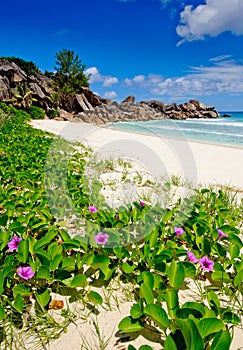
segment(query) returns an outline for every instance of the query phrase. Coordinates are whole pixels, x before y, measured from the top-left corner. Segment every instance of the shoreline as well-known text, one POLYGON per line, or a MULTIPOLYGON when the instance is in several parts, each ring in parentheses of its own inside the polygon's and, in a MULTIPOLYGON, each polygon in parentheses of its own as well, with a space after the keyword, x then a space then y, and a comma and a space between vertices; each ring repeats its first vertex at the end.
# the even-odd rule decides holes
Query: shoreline
POLYGON ((198 140, 187 138, 182 139, 184 138, 170 136, 159 134, 154 135, 154 134, 151 133, 151 134, 140 131, 136 131, 123 129, 117 128, 110 126, 106 125, 102 126, 101 124, 100 128, 101 127, 114 130, 122 131, 131 133, 136 134, 149 136, 170 139, 174 139, 174 140, 190 142, 194 143, 207 144, 214 146, 226 147, 239 149, 243 149, 243 146, 226 144, 220 143, 216 143, 208 141, 198 140))
POLYGON ((243 188, 243 178, 241 174, 241 168, 243 171, 243 147, 239 147, 215 144, 205 142, 153 135, 130 131, 126 131, 108 127, 107 125, 102 126, 81 122, 77 123, 51 120, 34 120, 30 122, 33 127, 48 131, 61 136, 70 141, 77 141, 89 145, 97 153, 110 157, 122 157, 131 158, 146 167, 154 176, 173 175, 178 175, 194 184, 213 185, 221 185, 241 189, 243 188))

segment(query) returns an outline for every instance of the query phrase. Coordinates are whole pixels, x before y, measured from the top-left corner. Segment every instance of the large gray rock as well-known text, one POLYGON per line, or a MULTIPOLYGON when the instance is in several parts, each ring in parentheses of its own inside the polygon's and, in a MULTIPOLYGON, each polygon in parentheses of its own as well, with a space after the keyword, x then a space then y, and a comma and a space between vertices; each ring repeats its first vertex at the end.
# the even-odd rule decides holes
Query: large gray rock
POLYGON ((5 78, 7 77, 0 77, 0 101, 3 101, 4 102, 9 100, 10 99, 9 88, 9 83, 7 79, 5 78))
MULTIPOLYGON (((58 108, 60 115, 57 120, 80 120, 99 124, 103 124, 107 122, 128 121, 140 121, 166 119, 207 118, 216 118, 220 115, 213 106, 207 106, 199 101, 192 99, 188 102, 177 105, 176 103, 167 104, 157 100, 143 101, 135 103, 135 95, 128 96, 125 100, 120 103, 107 99, 101 97, 93 93, 90 89, 83 87, 82 93, 74 95, 62 94, 56 94, 52 88, 52 80, 41 74, 28 75, 14 63, 4 60, 0 60, 0 101, 14 101, 14 95, 13 91, 18 91, 18 86, 24 83, 24 88, 32 94, 33 98, 32 103, 45 109, 46 113, 50 116, 52 111, 58 108)), ((20 100, 16 101, 18 107, 23 108, 24 104, 20 100)))
POLYGON ((134 104, 135 100, 135 96, 133 95, 129 95, 129 96, 125 98, 122 102, 123 103, 130 103, 134 104))

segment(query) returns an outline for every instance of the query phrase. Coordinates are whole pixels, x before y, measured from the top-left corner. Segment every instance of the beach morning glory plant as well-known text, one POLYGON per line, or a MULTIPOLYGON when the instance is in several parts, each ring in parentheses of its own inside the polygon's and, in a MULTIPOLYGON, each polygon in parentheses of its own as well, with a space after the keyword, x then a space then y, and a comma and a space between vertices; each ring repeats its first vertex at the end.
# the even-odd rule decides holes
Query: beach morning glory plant
POLYGON ((176 233, 176 237, 177 236, 181 235, 185 233, 183 229, 183 228, 178 227, 174 227, 174 232, 176 233))
POLYGON ((94 238, 97 244, 102 245, 106 244, 108 241, 109 235, 106 233, 99 232, 95 237, 94 235, 94 238))
POLYGON ((7 245, 8 245, 9 251, 12 252, 18 249, 18 245, 19 243, 22 239, 22 238, 15 236, 14 236, 11 241, 9 241, 7 245))
POLYGON ((20 266, 17 271, 17 274, 22 278, 25 280, 31 279, 35 274, 31 267, 32 266, 20 266))
POLYGON ((89 206, 88 209, 91 215, 94 213, 98 212, 98 210, 96 206, 89 206))
POLYGON ((199 259, 198 260, 192 252, 187 252, 188 260, 189 262, 196 263, 200 260, 199 259))
POLYGON ((199 259, 199 262, 202 268, 206 271, 213 271, 214 264, 215 263, 206 256, 202 257, 204 258, 199 259))
POLYGON ((229 236, 222 231, 223 230, 217 229, 218 233, 218 238, 217 236, 218 240, 223 237, 227 237, 226 238, 229 236))

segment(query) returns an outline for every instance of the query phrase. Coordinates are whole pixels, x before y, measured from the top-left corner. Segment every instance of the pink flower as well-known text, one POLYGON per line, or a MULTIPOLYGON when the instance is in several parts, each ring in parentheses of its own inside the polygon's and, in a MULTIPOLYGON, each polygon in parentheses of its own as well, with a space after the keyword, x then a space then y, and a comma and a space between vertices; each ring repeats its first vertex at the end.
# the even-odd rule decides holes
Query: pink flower
POLYGON ((174 227, 174 232, 176 233, 176 237, 177 236, 181 235, 185 233, 183 229, 184 228, 174 227))
POLYGON ((91 215, 94 213, 98 212, 98 208, 97 210, 96 206, 89 206, 88 209, 89 210, 91 215))
POLYGON ((139 203, 141 207, 144 207, 146 205, 143 201, 139 200, 139 203))
POLYGON ((200 264, 203 269, 207 271, 212 271, 214 266, 214 262, 211 260, 206 256, 202 257, 204 258, 199 259, 200 264))
POLYGON ((229 236, 222 231, 223 230, 217 229, 218 233, 218 240, 223 237, 227 237, 229 236))
POLYGON ((94 238, 97 244, 102 245, 106 244, 108 241, 109 235, 105 233, 100 232, 95 236, 94 237, 94 238))
POLYGON ((9 243, 7 244, 10 252, 14 252, 13 251, 18 249, 18 245, 19 243, 22 239, 22 238, 15 236, 14 236, 11 241, 7 242, 9 243))
POLYGON ((17 274, 21 277, 26 280, 31 279, 34 275, 35 274, 31 267, 32 266, 20 266, 17 271, 17 274))
POLYGON ((198 260, 192 252, 187 252, 188 260, 190 262, 196 263, 200 260, 199 259, 198 260))

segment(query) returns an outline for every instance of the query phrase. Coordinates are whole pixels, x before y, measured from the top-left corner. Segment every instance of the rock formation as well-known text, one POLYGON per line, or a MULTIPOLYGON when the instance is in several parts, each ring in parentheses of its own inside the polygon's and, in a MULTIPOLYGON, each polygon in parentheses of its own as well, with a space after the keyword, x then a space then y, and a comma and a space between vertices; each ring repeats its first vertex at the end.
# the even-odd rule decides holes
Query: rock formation
POLYGON ((130 95, 120 103, 105 99, 95 94, 87 88, 83 88, 81 94, 71 95, 64 95, 60 94, 54 99, 55 92, 52 87, 52 80, 44 75, 38 74, 28 75, 14 63, 4 60, 0 60, 0 101, 12 103, 17 107, 21 108, 25 108, 32 104, 43 108, 50 119, 53 115, 51 112, 54 108, 58 110, 58 115, 53 117, 58 120, 81 121, 99 124, 103 124, 108 122, 149 120, 164 119, 210 118, 215 118, 219 117, 219 113, 215 110, 214 106, 207 106, 196 100, 192 100, 182 104, 167 104, 157 100, 143 101, 135 103, 135 99, 134 95, 130 95))

